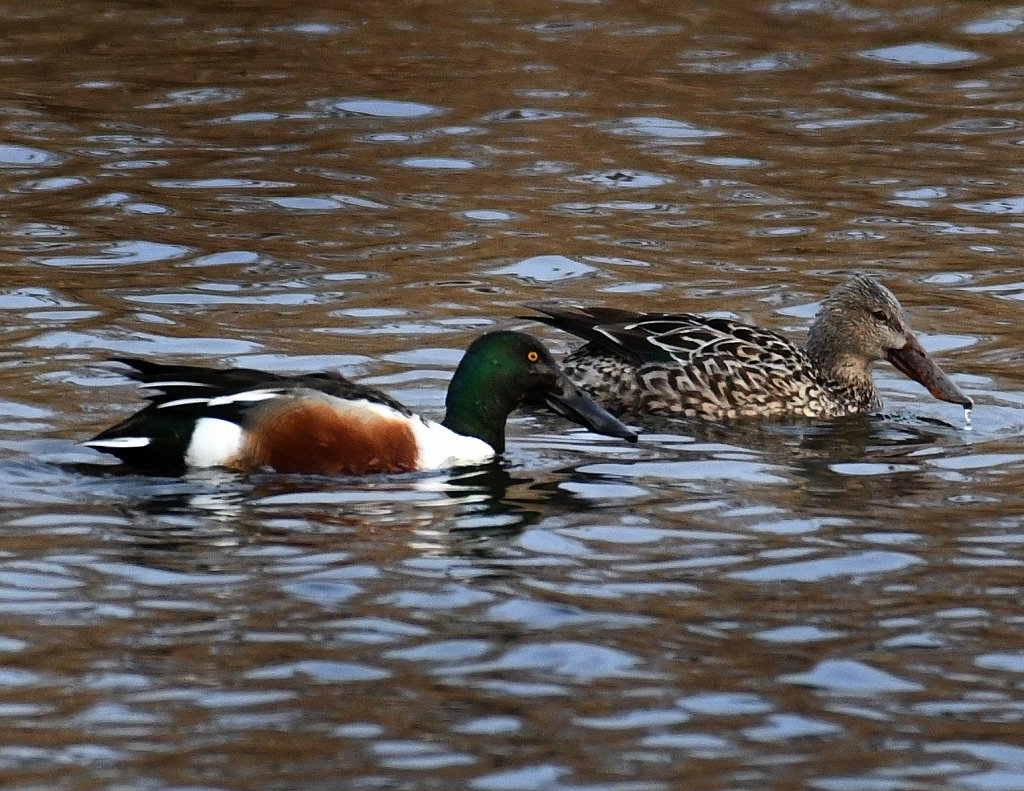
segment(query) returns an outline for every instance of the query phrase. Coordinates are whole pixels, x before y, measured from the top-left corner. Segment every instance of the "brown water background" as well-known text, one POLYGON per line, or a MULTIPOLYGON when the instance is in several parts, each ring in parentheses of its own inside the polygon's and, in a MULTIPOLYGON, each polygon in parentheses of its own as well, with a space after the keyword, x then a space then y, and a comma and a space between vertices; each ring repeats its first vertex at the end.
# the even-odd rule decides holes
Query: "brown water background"
POLYGON ((837 791, 1024 790, 1024 574, 1021 305, 1024 295, 1024 9, 997 2, 359 2, 32 2, 0 2, 0 312, 0 787, 19 790, 424 789, 619 791, 803 788, 837 791), (515 417, 506 461, 499 468, 353 481, 209 472, 176 479, 125 474, 77 443, 137 407, 138 394, 101 361, 122 354, 299 371, 335 367, 438 417, 448 376, 472 337, 492 327, 531 328, 563 352, 570 339, 519 318, 523 302, 554 298, 656 310, 718 310, 801 337, 821 297, 852 270, 876 273, 901 297, 926 347, 977 402, 973 425, 886 365, 877 368, 886 414, 832 423, 722 426, 663 421, 634 447, 573 430, 546 414, 515 417))

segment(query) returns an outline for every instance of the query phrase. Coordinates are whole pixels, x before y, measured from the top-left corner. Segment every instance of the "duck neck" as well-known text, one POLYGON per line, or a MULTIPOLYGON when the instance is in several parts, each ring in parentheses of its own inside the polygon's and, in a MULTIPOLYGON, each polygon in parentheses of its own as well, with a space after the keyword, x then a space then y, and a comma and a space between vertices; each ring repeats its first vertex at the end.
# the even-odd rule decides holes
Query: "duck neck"
POLYGON ((487 443, 497 454, 505 451, 505 430, 508 416, 516 406, 515 399, 505 396, 494 388, 485 370, 473 367, 459 366, 450 384, 446 399, 446 414, 442 424, 452 431, 464 436, 474 437, 487 443))
POLYGON ((853 377, 848 372, 837 375, 823 375, 823 384, 839 403, 845 405, 849 412, 863 412, 879 408, 881 404, 870 375, 853 377))
POLYGON ((868 363, 864 358, 848 351, 847 333, 841 328, 828 323, 826 313, 816 320, 809 331, 806 353, 818 377, 834 392, 849 400, 867 407, 878 403, 868 363))

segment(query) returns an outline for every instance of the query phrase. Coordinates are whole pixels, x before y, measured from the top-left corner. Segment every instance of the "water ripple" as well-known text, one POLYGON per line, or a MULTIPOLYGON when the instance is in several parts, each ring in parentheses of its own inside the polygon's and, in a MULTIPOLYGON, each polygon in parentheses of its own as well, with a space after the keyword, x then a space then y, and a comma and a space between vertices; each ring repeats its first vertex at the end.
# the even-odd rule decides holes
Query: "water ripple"
POLYGON ((25 146, 9 144, 1 144, 0 149, 0 168, 29 168, 54 166, 62 163, 63 157, 45 150, 25 146))
POLYGON ((639 189, 657 187, 673 182, 671 177, 631 170, 615 170, 595 173, 589 173, 571 177, 571 181, 615 188, 630 188, 639 189))
POLYGON ((819 663, 809 672, 784 675, 782 680, 795 684, 813 687, 842 694, 862 695, 895 694, 920 691, 924 688, 921 684, 904 679, 859 661, 851 660, 827 660, 819 663))
POLYGON ((972 51, 958 49, 944 45, 927 42, 913 42, 905 44, 861 51, 856 54, 864 58, 902 66, 919 67, 943 67, 964 66, 983 57, 972 51))
POLYGON ((806 582, 817 582, 844 577, 891 573, 903 570, 922 562, 919 558, 905 553, 878 551, 873 550, 860 553, 853 553, 830 558, 821 558, 774 565, 742 571, 730 572, 731 578, 748 582, 779 582, 783 581, 806 582))
POLYGON ((471 675, 508 671, 538 671, 558 677, 565 677, 581 683, 600 678, 628 677, 637 674, 638 659, 627 652, 597 645, 565 641, 551 641, 512 648, 495 660, 471 664, 455 665, 444 670, 444 674, 471 675))
POLYGON ((713 138, 723 136, 725 132, 700 128, 692 124, 674 119, 655 117, 629 117, 609 122, 602 125, 605 130, 613 134, 626 136, 647 137, 666 140, 689 140, 713 138))
POLYGON ((375 98, 349 98, 314 102, 311 106, 317 110, 357 117, 398 118, 419 118, 439 115, 444 112, 443 108, 424 103, 375 98))
POLYGON ((36 256, 37 263, 57 267, 91 267, 139 265, 180 258, 192 252, 191 248, 185 246, 159 243, 143 240, 115 242, 96 246, 98 251, 95 255, 81 256, 36 256))
POLYGON ((569 280, 591 276, 599 271, 593 267, 560 255, 542 255, 526 259, 516 263, 490 270, 488 274, 497 275, 510 275, 526 283, 545 283, 569 280))

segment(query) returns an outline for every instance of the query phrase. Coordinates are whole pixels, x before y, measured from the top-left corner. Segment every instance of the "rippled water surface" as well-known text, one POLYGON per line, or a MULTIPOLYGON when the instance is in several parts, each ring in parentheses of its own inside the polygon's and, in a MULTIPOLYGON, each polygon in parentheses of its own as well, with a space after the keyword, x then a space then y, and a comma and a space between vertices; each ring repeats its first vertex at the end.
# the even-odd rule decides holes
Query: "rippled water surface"
POLYGON ((1022 8, 1004 3, 769 2, 123 3, 0 2, 5 28, 0 55, 0 307, 5 341, 0 359, 0 786, 21 791, 48 789, 419 789, 631 791, 792 788, 840 791, 1024 789, 1024 559, 1021 310, 1024 293, 1022 8), (121 354, 302 371, 334 367, 437 417, 450 373, 473 336, 494 327, 532 328, 561 353, 570 339, 522 318, 524 302, 557 299, 658 310, 720 311, 801 337, 823 294, 853 270, 876 273, 901 297, 926 347, 977 402, 973 424, 886 365, 876 370, 886 414, 832 422, 723 425, 652 421, 638 446, 592 436, 540 413, 516 416, 501 465, 443 473, 350 480, 211 472, 173 479, 136 475, 75 444, 127 414, 139 397, 103 360, 121 354))

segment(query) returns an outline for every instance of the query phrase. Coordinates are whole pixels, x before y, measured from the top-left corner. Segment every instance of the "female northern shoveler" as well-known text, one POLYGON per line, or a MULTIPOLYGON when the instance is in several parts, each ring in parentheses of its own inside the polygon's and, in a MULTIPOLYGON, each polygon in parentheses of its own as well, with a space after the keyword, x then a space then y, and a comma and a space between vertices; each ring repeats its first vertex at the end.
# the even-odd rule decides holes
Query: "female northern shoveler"
POLYGON ((245 471, 269 467, 283 473, 358 474, 423 470, 486 462, 505 449, 505 424, 510 413, 522 403, 543 403, 557 413, 596 432, 635 441, 637 436, 572 384, 538 340, 519 332, 492 332, 479 338, 468 348, 449 385, 443 424, 425 420, 382 392, 352 382, 335 373, 286 376, 249 369, 224 369, 158 364, 136 359, 116 359, 134 369, 129 375, 150 391, 150 403, 141 411, 84 443, 138 467, 175 471, 190 467, 226 467, 245 471))
POLYGON ((934 397, 970 408, 974 405, 930 358, 910 329, 901 304, 888 289, 869 277, 859 275, 834 288, 826 297, 810 329, 806 352, 776 332, 726 319, 690 314, 643 313, 607 308, 562 308, 545 305, 529 306, 545 315, 533 318, 589 341, 563 361, 563 370, 596 399, 615 413, 672 414, 712 419, 787 415, 834 417, 877 409, 880 405, 869 370, 872 361, 887 359, 901 372, 925 386, 934 397))

